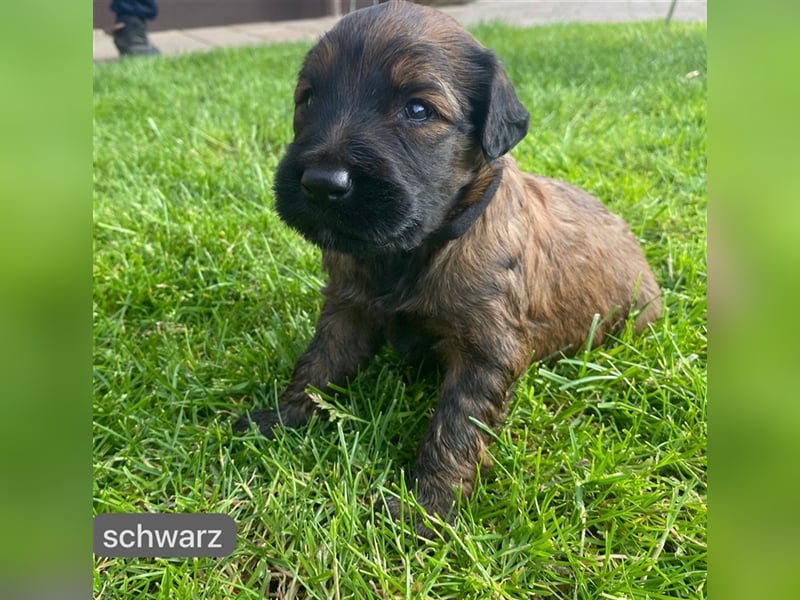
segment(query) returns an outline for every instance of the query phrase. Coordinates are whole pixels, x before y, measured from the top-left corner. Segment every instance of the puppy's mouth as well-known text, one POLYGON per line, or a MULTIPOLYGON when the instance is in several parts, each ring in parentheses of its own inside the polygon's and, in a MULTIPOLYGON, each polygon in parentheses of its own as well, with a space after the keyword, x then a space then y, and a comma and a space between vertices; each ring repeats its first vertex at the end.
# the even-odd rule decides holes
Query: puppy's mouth
POLYGON ((284 215, 284 220, 296 229, 308 240, 324 250, 332 250, 351 254, 370 253, 386 253, 409 250, 418 245, 422 224, 417 220, 410 217, 399 222, 381 221, 366 223, 361 219, 355 224, 335 209, 322 209, 316 208, 310 210, 317 213, 297 224, 290 222, 284 215))
POLYGON ((324 250, 332 250, 352 254, 368 253, 372 254, 389 253, 399 251, 406 251, 417 245, 408 241, 415 236, 409 234, 417 228, 412 224, 408 228, 394 235, 380 239, 367 238, 354 233, 341 230, 335 230, 323 227, 319 228, 313 232, 300 232, 310 241, 324 250))

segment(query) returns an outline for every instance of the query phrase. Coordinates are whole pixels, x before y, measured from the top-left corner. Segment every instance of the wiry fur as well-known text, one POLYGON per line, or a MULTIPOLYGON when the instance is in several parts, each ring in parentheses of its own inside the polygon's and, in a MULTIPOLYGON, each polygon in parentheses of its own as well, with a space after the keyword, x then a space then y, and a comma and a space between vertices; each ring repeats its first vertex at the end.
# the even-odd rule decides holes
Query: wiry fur
MULTIPOLYGON (((575 351, 584 343, 595 314, 603 318, 593 337, 596 344, 621 326, 632 309, 638 312, 634 326, 639 329, 660 316, 659 288, 637 242, 625 224, 585 191, 555 180, 521 173, 507 152, 527 133, 528 115, 496 58, 448 17, 432 9, 392 1, 348 15, 310 51, 300 75, 296 95, 295 136, 276 174, 277 209, 285 221, 323 249, 323 265, 329 275, 324 306, 313 340, 296 365, 291 382, 276 410, 259 408, 248 415, 268 437, 278 423, 293 428, 306 422, 316 407, 306 392, 309 385, 324 390, 329 383, 343 383, 387 341, 413 362, 435 361, 443 373, 440 397, 432 422, 420 445, 413 477, 417 501, 430 512, 449 517, 458 487, 468 496, 489 438, 471 419, 495 429, 501 424, 512 385, 534 359, 575 351), (346 169, 353 186, 346 196, 323 207, 306 199, 299 180, 308 168, 346 169), (486 209, 460 238, 449 240, 436 234, 472 203, 478 202, 501 169, 502 183, 486 209), (404 121, 403 106, 415 97, 434 107, 433 117, 422 123, 404 121)), ((391 501, 389 509, 397 516, 400 506, 391 501)))

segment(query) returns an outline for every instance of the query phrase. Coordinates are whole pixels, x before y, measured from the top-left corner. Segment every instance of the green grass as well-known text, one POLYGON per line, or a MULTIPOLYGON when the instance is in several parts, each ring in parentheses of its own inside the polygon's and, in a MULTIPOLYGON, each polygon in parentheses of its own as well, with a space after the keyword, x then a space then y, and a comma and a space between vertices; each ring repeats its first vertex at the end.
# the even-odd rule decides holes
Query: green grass
POLYGON ((644 247, 663 289, 667 314, 650 331, 550 365, 534 364, 520 382, 505 425, 491 448, 495 466, 463 505, 447 539, 423 542, 371 509, 380 494, 403 494, 402 483, 436 400, 435 383, 413 380, 395 354, 385 350, 335 400, 335 419, 316 419, 308 428, 282 433, 273 441, 231 434, 230 423, 249 406, 271 404, 287 382, 294 362, 311 337, 324 279, 317 251, 280 223, 272 207, 271 176, 291 133, 291 96, 295 75, 308 44, 280 45, 95 66, 94 240, 94 512, 169 511, 229 513, 238 524, 238 550, 226 559, 94 559, 95 598, 706 598, 706 292, 705 25, 577 25, 521 29, 489 24, 475 29, 476 36, 500 55, 532 117, 531 133, 513 152, 523 169, 567 180, 591 191, 628 220, 644 247))

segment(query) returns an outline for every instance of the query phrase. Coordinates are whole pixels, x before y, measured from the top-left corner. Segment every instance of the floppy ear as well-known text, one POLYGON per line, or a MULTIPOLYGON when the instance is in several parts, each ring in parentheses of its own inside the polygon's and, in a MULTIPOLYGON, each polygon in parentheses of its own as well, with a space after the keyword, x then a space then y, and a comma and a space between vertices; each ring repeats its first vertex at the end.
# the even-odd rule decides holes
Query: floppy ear
POLYGON ((497 58, 489 50, 484 50, 479 59, 479 69, 483 76, 483 80, 479 86, 476 100, 473 104, 473 119, 485 156, 492 161, 506 153, 524 138, 528 130, 529 122, 529 113, 519 100, 509 79, 497 58))

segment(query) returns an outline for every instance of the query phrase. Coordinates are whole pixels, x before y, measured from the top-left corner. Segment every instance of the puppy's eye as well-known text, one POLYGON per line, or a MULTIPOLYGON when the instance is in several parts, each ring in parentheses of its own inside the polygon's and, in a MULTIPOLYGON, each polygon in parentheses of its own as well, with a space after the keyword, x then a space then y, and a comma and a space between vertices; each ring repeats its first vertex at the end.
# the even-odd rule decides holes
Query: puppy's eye
POLYGON ((420 100, 413 99, 408 102, 403 109, 402 113, 405 118, 412 121, 419 122, 426 121, 435 115, 434 111, 428 104, 420 100))
POLYGON ((313 104, 314 100, 313 90, 310 87, 303 92, 298 101, 297 104, 298 107, 308 107, 313 104))

